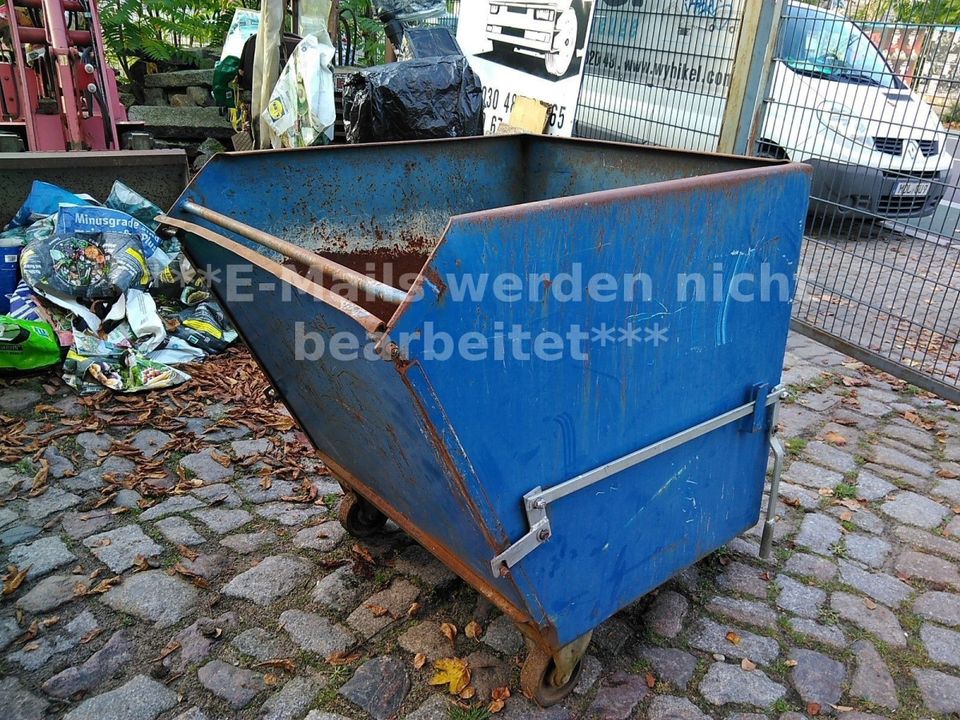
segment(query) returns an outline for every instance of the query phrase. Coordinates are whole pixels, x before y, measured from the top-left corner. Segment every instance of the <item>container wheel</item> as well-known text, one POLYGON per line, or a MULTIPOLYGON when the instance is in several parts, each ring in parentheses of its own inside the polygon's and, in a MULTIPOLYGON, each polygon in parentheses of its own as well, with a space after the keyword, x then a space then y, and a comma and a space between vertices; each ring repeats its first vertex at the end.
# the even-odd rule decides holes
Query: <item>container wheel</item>
POLYGON ((551 76, 560 77, 565 75, 569 69, 575 56, 581 21, 575 7, 570 7, 560 15, 556 23, 552 51, 545 54, 545 69, 551 76))
POLYGON ((358 537, 367 537, 377 533, 383 528, 387 520, 386 516, 371 504, 355 493, 347 492, 342 498, 338 512, 338 519, 343 528, 352 535, 358 537))
POLYGON ((521 670, 520 682, 523 693, 542 707, 549 707, 561 701, 570 694, 578 682, 582 668, 582 656, 576 659, 574 666, 569 669, 564 678, 551 654, 537 645, 530 650, 521 670))

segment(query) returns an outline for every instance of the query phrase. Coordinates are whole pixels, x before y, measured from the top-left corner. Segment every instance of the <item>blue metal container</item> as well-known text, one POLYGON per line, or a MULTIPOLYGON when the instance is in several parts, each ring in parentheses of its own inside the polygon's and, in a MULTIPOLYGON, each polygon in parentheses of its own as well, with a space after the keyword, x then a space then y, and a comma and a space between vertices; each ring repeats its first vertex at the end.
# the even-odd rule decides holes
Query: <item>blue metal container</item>
MULTIPOLYGON (((340 518, 355 533, 373 532, 388 516, 513 619, 524 633, 531 651, 522 671, 523 688, 544 705, 557 701, 572 689, 591 631, 605 619, 758 522, 809 189, 809 168, 800 165, 541 136, 512 136, 223 155, 211 159, 166 217, 199 267, 210 271, 215 290, 275 387, 347 491, 340 518), (357 359, 331 348, 336 343, 369 349, 357 359), (440 333, 456 342, 448 357, 440 333)), ((775 513, 769 508, 765 547, 775 513)))

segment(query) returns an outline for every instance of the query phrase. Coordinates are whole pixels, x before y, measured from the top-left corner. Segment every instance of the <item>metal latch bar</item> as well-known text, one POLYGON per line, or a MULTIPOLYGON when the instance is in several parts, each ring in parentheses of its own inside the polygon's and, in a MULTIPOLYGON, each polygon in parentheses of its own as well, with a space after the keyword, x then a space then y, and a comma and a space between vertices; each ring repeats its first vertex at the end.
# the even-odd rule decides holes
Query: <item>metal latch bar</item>
MULTIPOLYGON (((535 488, 524 495, 524 505, 530 530, 516 542, 492 559, 491 568, 494 576, 500 576, 538 546, 548 540, 552 532, 546 510, 549 504, 686 443, 753 414, 761 397, 727 412, 691 427, 547 489, 535 488)), ((762 406, 767 407, 780 404, 784 387, 778 386, 763 398, 762 406)))

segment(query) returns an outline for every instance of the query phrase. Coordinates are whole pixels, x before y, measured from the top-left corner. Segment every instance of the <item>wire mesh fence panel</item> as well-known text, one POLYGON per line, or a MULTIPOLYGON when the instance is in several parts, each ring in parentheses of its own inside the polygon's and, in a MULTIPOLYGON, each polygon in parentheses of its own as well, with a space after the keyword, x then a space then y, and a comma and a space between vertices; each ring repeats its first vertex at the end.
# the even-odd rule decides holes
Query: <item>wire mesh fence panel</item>
POLYGON ((790 3, 785 4, 762 118, 757 129, 757 154, 808 162, 814 169, 812 197, 794 319, 802 330, 914 382, 955 398, 960 396, 958 340, 960 333, 960 270, 960 222, 959 163, 954 160, 960 135, 948 128, 955 119, 960 82, 960 27, 910 21, 918 3, 885 1, 827 7, 790 3))
POLYGON ((586 61, 579 99, 574 134, 581 137, 648 143, 675 148, 708 151, 716 150, 731 80, 743 16, 743 0, 602 0, 597 4, 586 53, 586 61))

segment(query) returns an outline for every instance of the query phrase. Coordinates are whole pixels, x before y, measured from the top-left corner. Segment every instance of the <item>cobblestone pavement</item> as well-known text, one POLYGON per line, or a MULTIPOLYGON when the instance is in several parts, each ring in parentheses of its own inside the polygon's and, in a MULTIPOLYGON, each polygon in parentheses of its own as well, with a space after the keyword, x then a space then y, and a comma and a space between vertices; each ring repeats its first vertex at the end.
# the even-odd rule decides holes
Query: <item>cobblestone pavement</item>
POLYGON ((560 707, 538 710, 519 693, 517 664, 523 643, 510 622, 397 529, 363 542, 346 536, 335 519, 339 491, 280 407, 263 402, 264 382, 241 351, 215 360, 176 392, 139 397, 78 399, 41 379, 14 382, 0 390, 4 432, 0 445, 0 549, 7 572, 0 612, 0 718, 66 717, 71 720, 244 718, 465 720, 485 718, 491 694, 512 690, 497 718, 646 718, 784 720, 834 714, 847 719, 952 717, 960 713, 960 420, 957 408, 898 384, 811 342, 793 336, 785 375, 792 393, 781 419, 790 457, 774 556, 768 563, 757 558, 757 527, 605 623, 596 633, 576 692, 560 707), (473 697, 453 706, 443 688, 428 685, 435 659, 465 658, 472 672, 473 697))

